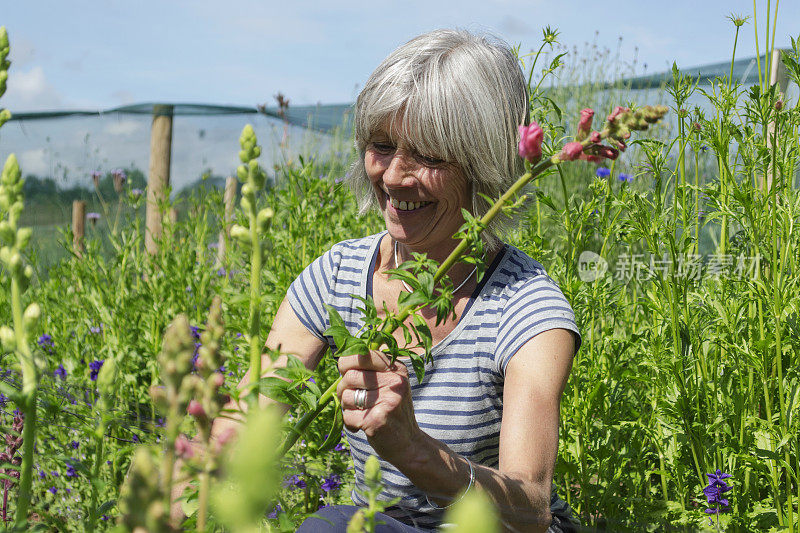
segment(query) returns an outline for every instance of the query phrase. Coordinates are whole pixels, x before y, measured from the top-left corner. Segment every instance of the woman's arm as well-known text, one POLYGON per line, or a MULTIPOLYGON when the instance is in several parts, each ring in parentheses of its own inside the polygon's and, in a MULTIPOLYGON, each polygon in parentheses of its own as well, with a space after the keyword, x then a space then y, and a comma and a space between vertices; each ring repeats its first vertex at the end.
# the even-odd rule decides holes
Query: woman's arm
MULTIPOLYGON (((314 370, 319 363, 327 344, 311 333, 300 321, 286 298, 284 298, 277 312, 265 344, 267 349, 297 356, 307 368, 314 370)), ((225 405, 224 414, 216 419, 212 427, 212 436, 216 437, 230 429, 235 429, 243 419, 242 413, 247 412, 247 404, 243 402, 237 402, 232 399, 225 405)), ((273 369, 284 367, 287 359, 286 355, 281 355, 273 362, 266 352, 262 357, 261 367, 265 370, 264 376, 270 375, 273 369)), ((250 382, 250 373, 248 369, 238 386, 239 390, 245 388, 250 382)), ((259 405, 263 407, 274 401, 263 395, 259 395, 259 405)), ((283 405, 284 412, 290 406, 283 405)))
MULTIPOLYGON (((545 531, 551 522, 550 503, 552 476, 557 453, 560 399, 570 371, 575 347, 574 335, 566 329, 552 329, 537 335, 520 348, 506 368, 498 470, 474 464, 475 484, 488 493, 498 507, 507 528, 512 531, 545 531)), ((397 364, 391 369, 383 353, 371 352, 370 356, 354 356, 340 359, 339 368, 345 375, 338 390, 345 412, 344 421, 351 430, 363 429, 376 452, 399 469, 420 489, 426 492, 434 503, 445 506, 468 485, 470 468, 467 460, 420 430, 415 421, 405 365, 397 364), (354 391, 358 388, 368 388, 367 410, 354 409, 354 391)))

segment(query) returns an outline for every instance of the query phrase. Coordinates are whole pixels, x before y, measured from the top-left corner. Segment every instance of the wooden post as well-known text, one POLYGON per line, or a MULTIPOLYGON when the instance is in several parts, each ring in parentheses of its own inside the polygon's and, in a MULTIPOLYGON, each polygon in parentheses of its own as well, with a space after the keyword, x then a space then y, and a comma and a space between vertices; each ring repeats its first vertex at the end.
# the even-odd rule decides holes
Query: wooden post
MULTIPOLYGON (((777 85, 782 100, 788 87, 788 77, 786 69, 781 60, 781 50, 776 48, 772 52, 770 64, 769 82, 770 86, 777 85)), ((766 193, 772 188, 772 179, 773 169, 770 162, 762 186, 762 190, 766 193)), ((775 134, 775 125, 772 121, 768 126, 768 137, 771 149, 772 143, 772 139, 775 134)))
POLYGON ((172 129, 173 106, 167 105, 155 105, 153 111, 153 118, 151 132, 151 148, 147 192, 145 248, 149 254, 158 254, 158 242, 162 233, 162 214, 158 206, 166 200, 165 191, 169 185, 170 173, 172 129))
POLYGON ((217 254, 217 258, 220 265, 225 265, 225 259, 227 243, 229 238, 231 221, 232 221, 235 204, 235 200, 237 191, 237 178, 233 177, 228 177, 226 181, 224 196, 224 211, 223 226, 219 236, 217 254))
POLYGON ((73 248, 75 255, 81 259, 85 250, 84 243, 86 206, 86 202, 81 200, 74 200, 72 207, 72 221, 73 243, 73 248))

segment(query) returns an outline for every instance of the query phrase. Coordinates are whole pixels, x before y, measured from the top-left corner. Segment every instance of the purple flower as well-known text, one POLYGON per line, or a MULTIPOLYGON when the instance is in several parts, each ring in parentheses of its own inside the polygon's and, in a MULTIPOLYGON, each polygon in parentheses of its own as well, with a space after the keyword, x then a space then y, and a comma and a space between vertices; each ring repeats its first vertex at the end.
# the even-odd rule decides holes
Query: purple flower
POLYGON ((38 475, 40 479, 44 479, 46 478, 46 474, 43 470, 39 470, 38 473, 38 475))
POLYGON ((283 485, 285 487, 290 487, 290 490, 294 490, 297 488, 301 489, 306 487, 306 482, 301 478, 297 474, 290 476, 284 480, 283 485))
POLYGON ((59 364, 58 368, 54 371, 54 376, 57 377, 62 378, 60 379, 65 380, 67 375, 66 369, 64 368, 63 364, 59 364))
POLYGON ((342 485, 341 478, 338 474, 332 474, 324 479, 321 487, 325 492, 329 492, 338 488, 342 485))
POLYGON ((48 490, 51 494, 55 495, 57 492, 57 488, 55 486, 51 486, 48 490))
POLYGON ((92 381, 96 381, 99 371, 104 364, 104 360, 95 360, 89 364, 90 370, 91 370, 90 374, 90 378, 92 381))
POLYGON ((347 452, 348 451, 344 444, 340 442, 336 444, 333 449, 335 451, 343 452, 347 452))
POLYGON ((73 464, 72 466, 72 464, 68 462, 66 464, 66 471, 65 476, 68 477, 77 477, 78 475, 73 464))
POLYGON ((283 511, 281 505, 277 504, 273 510, 267 515, 268 518, 273 519, 277 518, 278 513, 283 511))
POLYGON ((135 188, 131 190, 130 193, 132 196, 137 197, 141 196, 143 194, 143 190, 138 188, 135 188))
POLYGON ((102 330, 102 324, 99 326, 91 326, 90 329, 90 333, 95 334, 100 334, 102 330))
POLYGON ((634 181, 633 175, 625 173, 620 173, 619 176, 619 180, 623 182, 628 182, 630 183, 634 181))
POLYGON ((596 176, 602 178, 610 176, 611 172, 609 168, 603 167, 598 167, 596 171, 596 176))
POLYGON ((138 435, 137 434, 133 434, 132 437, 132 441, 135 443, 139 443, 140 441, 140 439, 138 435))
POLYGON ((100 214, 96 212, 90 212, 86 214, 86 218, 91 221, 95 222, 101 218, 100 214))
POLYGON ((71 441, 70 445, 73 449, 77 450, 79 448, 79 444, 77 441, 73 440, 74 441, 71 441))
POLYGON ((51 351, 51 350, 54 345, 54 343, 51 335, 47 334, 43 334, 38 338, 37 343, 43 350, 51 351))
MULTIPOLYGON (((732 477, 731 474, 724 473, 718 468, 714 473, 706 474, 709 480, 709 485, 704 488, 703 491, 708 503, 711 507, 706 509, 704 513, 718 515, 721 513, 727 512, 730 501, 722 496, 733 488, 723 480, 732 477)), ((713 520, 710 519, 710 522, 713 526, 713 520)))
POLYGON ((5 407, 8 400, 8 397, 1 393, 0 394, 0 408, 4 408, 5 407))

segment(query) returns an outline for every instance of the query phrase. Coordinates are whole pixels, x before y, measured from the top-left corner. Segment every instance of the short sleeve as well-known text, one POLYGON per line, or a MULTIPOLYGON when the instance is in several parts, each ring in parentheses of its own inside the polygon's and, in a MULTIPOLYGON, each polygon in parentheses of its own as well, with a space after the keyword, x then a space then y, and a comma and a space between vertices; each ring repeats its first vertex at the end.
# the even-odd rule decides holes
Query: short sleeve
POLYGON ((557 284, 542 270, 540 273, 525 280, 511 296, 505 306, 500 320, 495 358, 498 370, 504 375, 508 362, 521 347, 533 337, 547 330, 561 328, 574 332, 576 336, 576 352, 580 345, 581 339, 573 311, 557 284))
POLYGON ((301 322, 311 333, 320 339, 327 341, 323 333, 328 327, 327 311, 324 306, 329 301, 336 269, 336 259, 337 255, 335 248, 330 250, 309 264, 288 288, 287 297, 290 305, 301 322))

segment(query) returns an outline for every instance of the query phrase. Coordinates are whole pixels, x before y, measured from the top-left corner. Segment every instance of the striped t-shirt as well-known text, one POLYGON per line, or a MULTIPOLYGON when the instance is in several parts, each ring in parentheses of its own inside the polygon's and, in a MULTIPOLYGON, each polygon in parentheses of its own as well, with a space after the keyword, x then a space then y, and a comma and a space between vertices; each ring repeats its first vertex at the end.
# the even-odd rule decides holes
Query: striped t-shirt
MULTIPOLYGON (((423 381, 419 383, 409 361, 405 361, 408 368, 415 415, 420 429, 475 463, 497 468, 499 463, 499 441, 503 403, 503 383, 507 364, 520 347, 537 334, 550 329, 563 328, 579 334, 572 310, 556 283, 548 276, 541 265, 513 246, 505 245, 485 273, 454 329, 432 348, 433 363, 427 365, 423 381)), ((366 238, 343 241, 311 263, 291 285, 287 297, 296 315, 312 334, 325 341, 334 349, 333 339, 322 334, 330 326, 324 304, 330 305, 338 311, 352 335, 363 326, 363 314, 357 309, 363 305, 355 296, 372 296, 372 276, 380 242, 386 231, 366 238)), ((427 529, 436 527, 441 523, 442 513, 429 504, 424 493, 390 463, 381 460, 384 488, 381 499, 402 498, 400 502, 387 510, 387 514, 406 523, 427 529)), ((347 431, 355 471, 356 489, 351 496, 356 505, 367 503, 357 491, 364 491, 364 462, 371 455, 376 455, 362 431, 355 433, 347 431)), ((554 513, 564 504, 554 495, 551 507, 554 513)))

